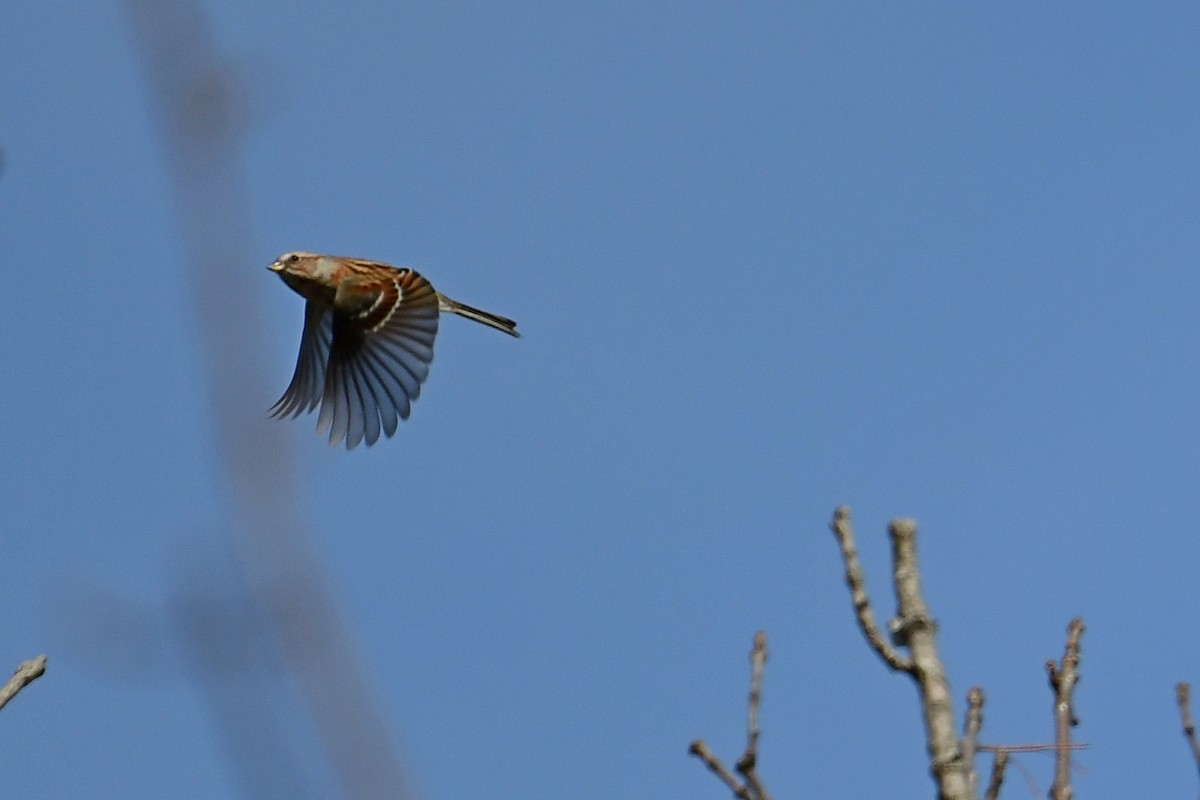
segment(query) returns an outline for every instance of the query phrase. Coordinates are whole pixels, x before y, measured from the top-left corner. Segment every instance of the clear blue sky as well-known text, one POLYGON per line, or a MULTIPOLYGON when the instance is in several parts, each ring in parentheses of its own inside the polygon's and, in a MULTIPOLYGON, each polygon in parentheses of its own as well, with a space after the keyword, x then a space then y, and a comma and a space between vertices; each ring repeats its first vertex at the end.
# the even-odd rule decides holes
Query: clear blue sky
MULTIPOLYGON (((1068 619, 1085 616, 1076 793, 1093 798, 1194 797, 1198 783, 1172 700, 1176 680, 1200 680, 1200 414, 1200 48, 1200 9, 1193 3, 1126 4, 642 3, 207 3, 219 48, 243 83, 255 258, 246 264, 268 334, 271 391, 246 403, 265 412, 291 377, 302 302, 262 267, 291 248, 364 256, 417 267, 447 294, 520 320, 521 341, 457 319, 445 320, 428 386, 398 436, 370 450, 330 450, 307 418, 286 424, 318 553, 371 680, 374 697, 424 798, 727 797, 685 748, 700 736, 731 761, 742 748, 750 637, 764 627, 772 643, 763 713, 762 772, 777 797, 931 797, 913 688, 870 654, 854 626, 828 521, 836 504, 852 505, 879 614, 892 613, 884 526, 895 515, 919 519, 925 581, 958 700, 976 682, 987 690, 985 742, 1046 742, 1053 732, 1043 662, 1061 654, 1068 619)), ((172 597, 220 557, 230 512, 165 152, 121 3, 9 3, 0 33, 0 220, 7 319, 0 329, 3 568, 0 670, 45 651, 51 670, 1 713, 0 783, 9 797, 240 797, 219 727, 170 627, 172 597)), ((1050 758, 1020 757, 1046 791, 1050 758)), ((1008 795, 1028 792, 1012 771, 1008 795)))

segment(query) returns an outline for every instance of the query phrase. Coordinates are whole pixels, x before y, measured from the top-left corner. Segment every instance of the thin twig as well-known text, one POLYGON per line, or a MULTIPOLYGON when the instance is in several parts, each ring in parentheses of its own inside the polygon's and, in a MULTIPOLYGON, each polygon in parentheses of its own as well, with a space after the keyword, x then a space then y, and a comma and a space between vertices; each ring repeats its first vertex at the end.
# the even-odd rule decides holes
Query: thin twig
POLYGON ((44 654, 20 663, 10 680, 0 689, 0 710, 4 707, 18 692, 44 674, 46 668, 47 658, 44 654))
POLYGON ((971 687, 967 694, 967 709, 961 746, 963 760, 967 773, 969 796, 973 798, 978 796, 978 774, 975 764, 978 740, 983 721, 983 708, 985 701, 985 696, 981 687, 971 687))
MULTIPOLYGON (((1015 753, 1027 753, 1056 752, 1062 748, 1057 744, 1040 743, 1040 744, 997 745, 987 744, 981 744, 977 746, 977 751, 996 753, 1002 752, 1015 753)), ((1065 746, 1067 750, 1080 751, 1088 749, 1089 745, 1085 743, 1070 743, 1065 746)))
POLYGON ((760 631, 755 634, 750 657, 752 667, 751 684, 748 702, 748 722, 746 750, 735 766, 745 780, 745 784, 741 783, 711 751, 703 740, 694 740, 689 747, 689 753, 701 759, 715 775, 726 784, 739 800, 770 800, 770 796, 757 771, 757 750, 760 734, 759 715, 760 711, 762 678, 767 658, 767 642, 765 633, 760 631))
POLYGON ((707 746, 703 740, 694 740, 689 747, 689 753, 701 759, 712 772, 729 787, 735 796, 742 800, 755 800, 748 788, 742 784, 738 780, 723 764, 720 760, 707 746))
MULTIPOLYGON (((977 745, 976 751, 982 753, 992 753, 997 759, 1003 756, 1006 767, 1011 759, 1014 767, 1020 771, 1032 795, 1036 796, 1042 793, 1032 773, 1023 766, 1018 758, 1008 759, 1015 753, 1057 753, 1061 748, 1054 744, 1039 744, 1035 745, 977 745)), ((1087 742, 1074 741, 1067 745, 1067 750, 1087 750, 1087 742)), ((992 781, 1002 780, 1003 775, 999 778, 992 774, 992 781)), ((992 769, 997 769, 994 763, 992 769)))
POLYGON ((851 510, 844 505, 836 509, 831 527, 839 544, 846 570, 845 581, 851 591, 857 622, 872 648, 890 668, 896 671, 913 672, 913 662, 899 653, 888 641, 875 618, 865 586, 865 575, 858 557, 851 520, 851 510))
POLYGON ((1085 628, 1084 621, 1077 617, 1068 625, 1068 637, 1062 661, 1058 665, 1051 659, 1046 665, 1050 684, 1055 694, 1056 763, 1055 780, 1050 792, 1051 800, 1071 800, 1073 793, 1070 781, 1071 728, 1079 723, 1074 711, 1073 692, 1080 679, 1079 669, 1080 655, 1080 640, 1085 628))
POLYGON ((997 800, 1004 777, 1005 770, 1007 766, 1009 758, 1007 751, 1001 750, 995 754, 995 755, 987 789, 985 795, 985 800, 997 800))
POLYGON ((757 773, 757 747, 760 734, 759 717, 762 679, 767 657, 767 647, 766 636, 763 631, 758 631, 755 636, 750 657, 752 667, 751 686, 748 702, 748 723, 747 744, 745 752, 737 764, 737 768, 744 778, 753 796, 761 800, 770 800, 770 796, 757 773))
POLYGON ((1198 767, 1200 769, 1200 743, 1197 739, 1195 723, 1191 712, 1190 695, 1191 684, 1187 682, 1180 682, 1176 688, 1178 702, 1185 736, 1189 744, 1198 767))

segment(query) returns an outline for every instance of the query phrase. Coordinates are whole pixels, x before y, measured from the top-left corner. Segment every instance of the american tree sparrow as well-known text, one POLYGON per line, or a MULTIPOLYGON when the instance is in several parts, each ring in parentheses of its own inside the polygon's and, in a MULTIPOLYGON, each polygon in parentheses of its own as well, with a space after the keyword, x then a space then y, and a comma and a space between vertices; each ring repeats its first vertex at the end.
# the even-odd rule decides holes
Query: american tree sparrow
POLYGON ((415 271, 369 260, 331 256, 305 252, 288 252, 267 267, 307 301, 300 350, 291 383, 269 412, 275 418, 296 417, 320 407, 317 432, 328 431, 331 446, 344 441, 348 450, 363 442, 372 446, 383 432, 388 438, 395 434, 400 419, 407 419, 429 371, 441 311, 457 314, 518 337, 514 320, 462 304, 436 291, 429 281, 415 271))

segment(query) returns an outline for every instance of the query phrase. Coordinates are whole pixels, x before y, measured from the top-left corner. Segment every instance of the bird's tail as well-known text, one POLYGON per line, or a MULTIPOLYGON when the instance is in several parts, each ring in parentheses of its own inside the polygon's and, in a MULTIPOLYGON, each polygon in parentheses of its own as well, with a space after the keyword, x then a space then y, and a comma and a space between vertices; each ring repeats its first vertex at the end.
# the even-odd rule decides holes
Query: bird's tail
POLYGON ((518 338, 521 334, 516 330, 517 324, 514 320, 461 303, 439 293, 440 307, 442 311, 448 311, 497 329, 518 338))

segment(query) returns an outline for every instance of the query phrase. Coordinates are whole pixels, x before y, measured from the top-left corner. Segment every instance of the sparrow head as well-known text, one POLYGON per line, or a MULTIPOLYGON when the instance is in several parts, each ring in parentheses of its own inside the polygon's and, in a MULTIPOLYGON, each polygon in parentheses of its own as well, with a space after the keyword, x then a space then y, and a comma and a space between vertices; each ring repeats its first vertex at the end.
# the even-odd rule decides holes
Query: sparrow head
POLYGON ((297 275, 304 275, 311 272, 320 256, 314 253, 302 251, 292 251, 279 256, 267 269, 277 273, 285 273, 297 275))
POLYGON ((324 303, 331 303, 336 289, 334 278, 337 267, 338 259, 314 253, 302 251, 292 251, 282 255, 267 267, 275 273, 292 289, 306 298, 324 303))

